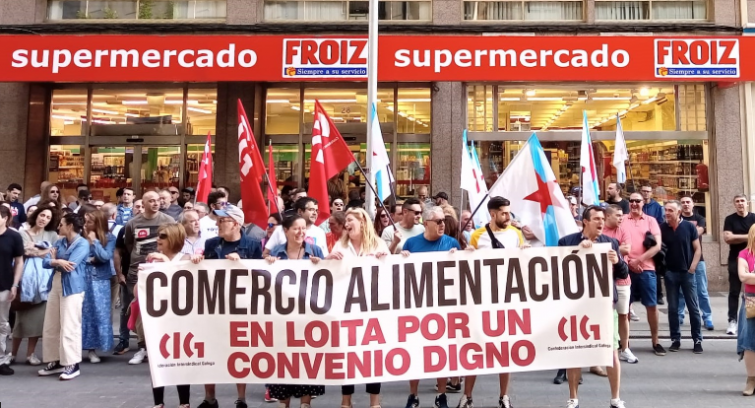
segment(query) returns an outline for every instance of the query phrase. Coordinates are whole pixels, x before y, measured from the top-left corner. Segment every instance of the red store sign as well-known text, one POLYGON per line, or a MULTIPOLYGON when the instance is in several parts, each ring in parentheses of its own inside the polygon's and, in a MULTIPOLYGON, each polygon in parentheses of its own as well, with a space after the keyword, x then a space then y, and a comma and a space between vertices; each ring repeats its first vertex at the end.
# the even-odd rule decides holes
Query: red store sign
MULTIPOLYGON (((0 39, 0 82, 151 82, 286 81, 365 80, 367 69, 367 41, 365 37, 322 37, 191 35, 162 36, 132 35, 2 35, 0 39)), ((755 67, 740 63, 743 46, 752 45, 755 49, 755 38, 741 37, 557 36, 498 36, 386 35, 379 38, 379 80, 384 81, 667 81, 691 80, 742 81, 755 80, 755 67)))

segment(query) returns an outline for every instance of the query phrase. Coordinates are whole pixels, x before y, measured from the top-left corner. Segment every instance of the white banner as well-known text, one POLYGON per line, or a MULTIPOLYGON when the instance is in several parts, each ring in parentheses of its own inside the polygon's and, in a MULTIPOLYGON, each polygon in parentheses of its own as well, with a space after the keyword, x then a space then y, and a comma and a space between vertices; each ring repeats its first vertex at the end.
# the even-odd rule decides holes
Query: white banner
POLYGON ((359 258, 359 262, 323 261, 316 265, 307 260, 279 261, 271 265, 264 261, 204 261, 196 266, 188 262, 146 265, 139 275, 138 293, 154 385, 222 383, 274 383, 335 385, 554 369, 612 364, 613 336, 613 273, 606 255, 610 245, 599 244, 588 250, 575 247, 481 250, 472 252, 411 254, 408 258, 396 255, 379 260, 371 257, 359 258))

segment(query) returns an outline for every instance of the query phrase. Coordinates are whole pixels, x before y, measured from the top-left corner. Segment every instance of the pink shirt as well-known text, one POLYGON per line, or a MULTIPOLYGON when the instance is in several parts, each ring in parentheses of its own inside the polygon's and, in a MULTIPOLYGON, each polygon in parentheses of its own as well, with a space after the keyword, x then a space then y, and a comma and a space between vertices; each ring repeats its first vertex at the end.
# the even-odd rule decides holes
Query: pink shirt
MULTIPOLYGON (((653 236, 660 236, 660 231, 659 226, 655 218, 648 216, 644 213, 637 218, 633 218, 632 214, 628 214, 623 216, 621 227, 628 232, 631 239, 631 248, 630 252, 626 257, 627 262, 633 259, 637 259, 643 255, 646 251, 643 245, 646 232, 650 231, 653 236)), ((651 257, 640 264, 643 271, 650 270, 655 271, 654 263, 651 257)), ((630 269, 631 273, 636 271, 630 269)))
MULTIPOLYGON (((627 231, 621 225, 616 228, 612 229, 607 226, 604 226, 602 234, 615 239, 619 242, 620 245, 627 243, 632 244, 631 237, 627 231)), ((628 286, 631 284, 631 280, 628 276, 626 279, 621 279, 616 281, 616 286, 628 286)), ((621 256, 621 254, 618 255, 621 256)))
MULTIPOLYGON (((747 249, 743 249, 739 254, 739 258, 746 260, 748 264, 748 269, 751 274, 755 269, 755 258, 751 252, 747 249)), ((744 284, 744 291, 747 293, 755 294, 755 285, 744 284)))

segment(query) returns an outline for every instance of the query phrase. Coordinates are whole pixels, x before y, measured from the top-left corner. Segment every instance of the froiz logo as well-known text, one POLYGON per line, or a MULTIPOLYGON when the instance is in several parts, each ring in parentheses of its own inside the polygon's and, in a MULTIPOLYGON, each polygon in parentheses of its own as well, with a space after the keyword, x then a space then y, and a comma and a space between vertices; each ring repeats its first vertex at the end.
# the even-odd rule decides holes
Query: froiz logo
POLYGON ((168 343, 171 339, 171 334, 167 333, 161 338, 160 345, 160 352, 164 359, 171 358, 171 353, 173 359, 180 359, 182 348, 185 355, 190 358, 194 356, 194 352, 195 350, 198 358, 204 358, 204 342, 194 342, 192 347, 192 341, 194 337, 193 333, 190 332, 186 334, 182 341, 180 332, 174 332, 172 335, 172 353, 167 349, 168 343))
POLYGON ((560 320, 558 328, 560 338, 565 342, 568 340, 575 341, 580 340, 579 335, 580 333, 584 340, 591 340, 591 333, 595 340, 600 340, 600 327, 598 324, 590 325, 588 330, 589 317, 585 315, 580 319, 578 325, 578 316, 573 315, 568 318, 564 317, 560 320), (568 322, 570 329, 570 334, 566 334, 566 326, 568 322))

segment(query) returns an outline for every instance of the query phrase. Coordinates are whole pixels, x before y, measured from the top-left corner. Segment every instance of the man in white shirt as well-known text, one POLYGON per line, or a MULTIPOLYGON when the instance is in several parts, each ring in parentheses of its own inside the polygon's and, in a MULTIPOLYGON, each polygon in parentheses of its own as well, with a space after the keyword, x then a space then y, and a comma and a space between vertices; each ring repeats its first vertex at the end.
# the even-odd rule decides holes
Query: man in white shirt
MULTIPOLYGON (((511 225, 510 201, 504 197, 495 196, 490 198, 487 206, 491 219, 490 223, 476 230, 471 234, 470 245, 476 249, 482 249, 525 248, 529 246, 522 233, 519 229, 511 225)), ((499 374, 499 408, 512 408, 508 393, 510 373, 499 374)), ((460 408, 473 408, 472 394, 477 376, 466 376, 464 393, 458 406, 460 408)))
POLYGON ((415 198, 409 198, 404 203, 402 207, 403 214, 401 221, 395 224, 396 228, 392 225, 385 228, 382 233, 381 237, 389 247, 391 253, 397 254, 401 252, 405 241, 410 238, 424 233, 425 229, 420 223, 422 212, 422 207, 419 200, 415 198))
MULTIPOLYGON (((330 253, 327 246, 326 235, 324 231, 313 223, 317 220, 319 210, 318 201, 311 197, 303 197, 295 202, 294 207, 298 214, 303 217, 307 225, 306 236, 305 240, 313 245, 317 245, 322 250, 324 257, 330 253)), ((275 246, 287 242, 283 228, 277 228, 266 244, 263 253, 263 257, 266 257, 275 246)))
POLYGON ((219 235, 218 234, 217 217, 214 213, 215 210, 221 210, 227 205, 227 197, 225 193, 221 191, 216 191, 208 194, 208 205, 210 208, 210 212, 205 216, 201 218, 199 222, 200 226, 200 234, 206 241, 219 235))

